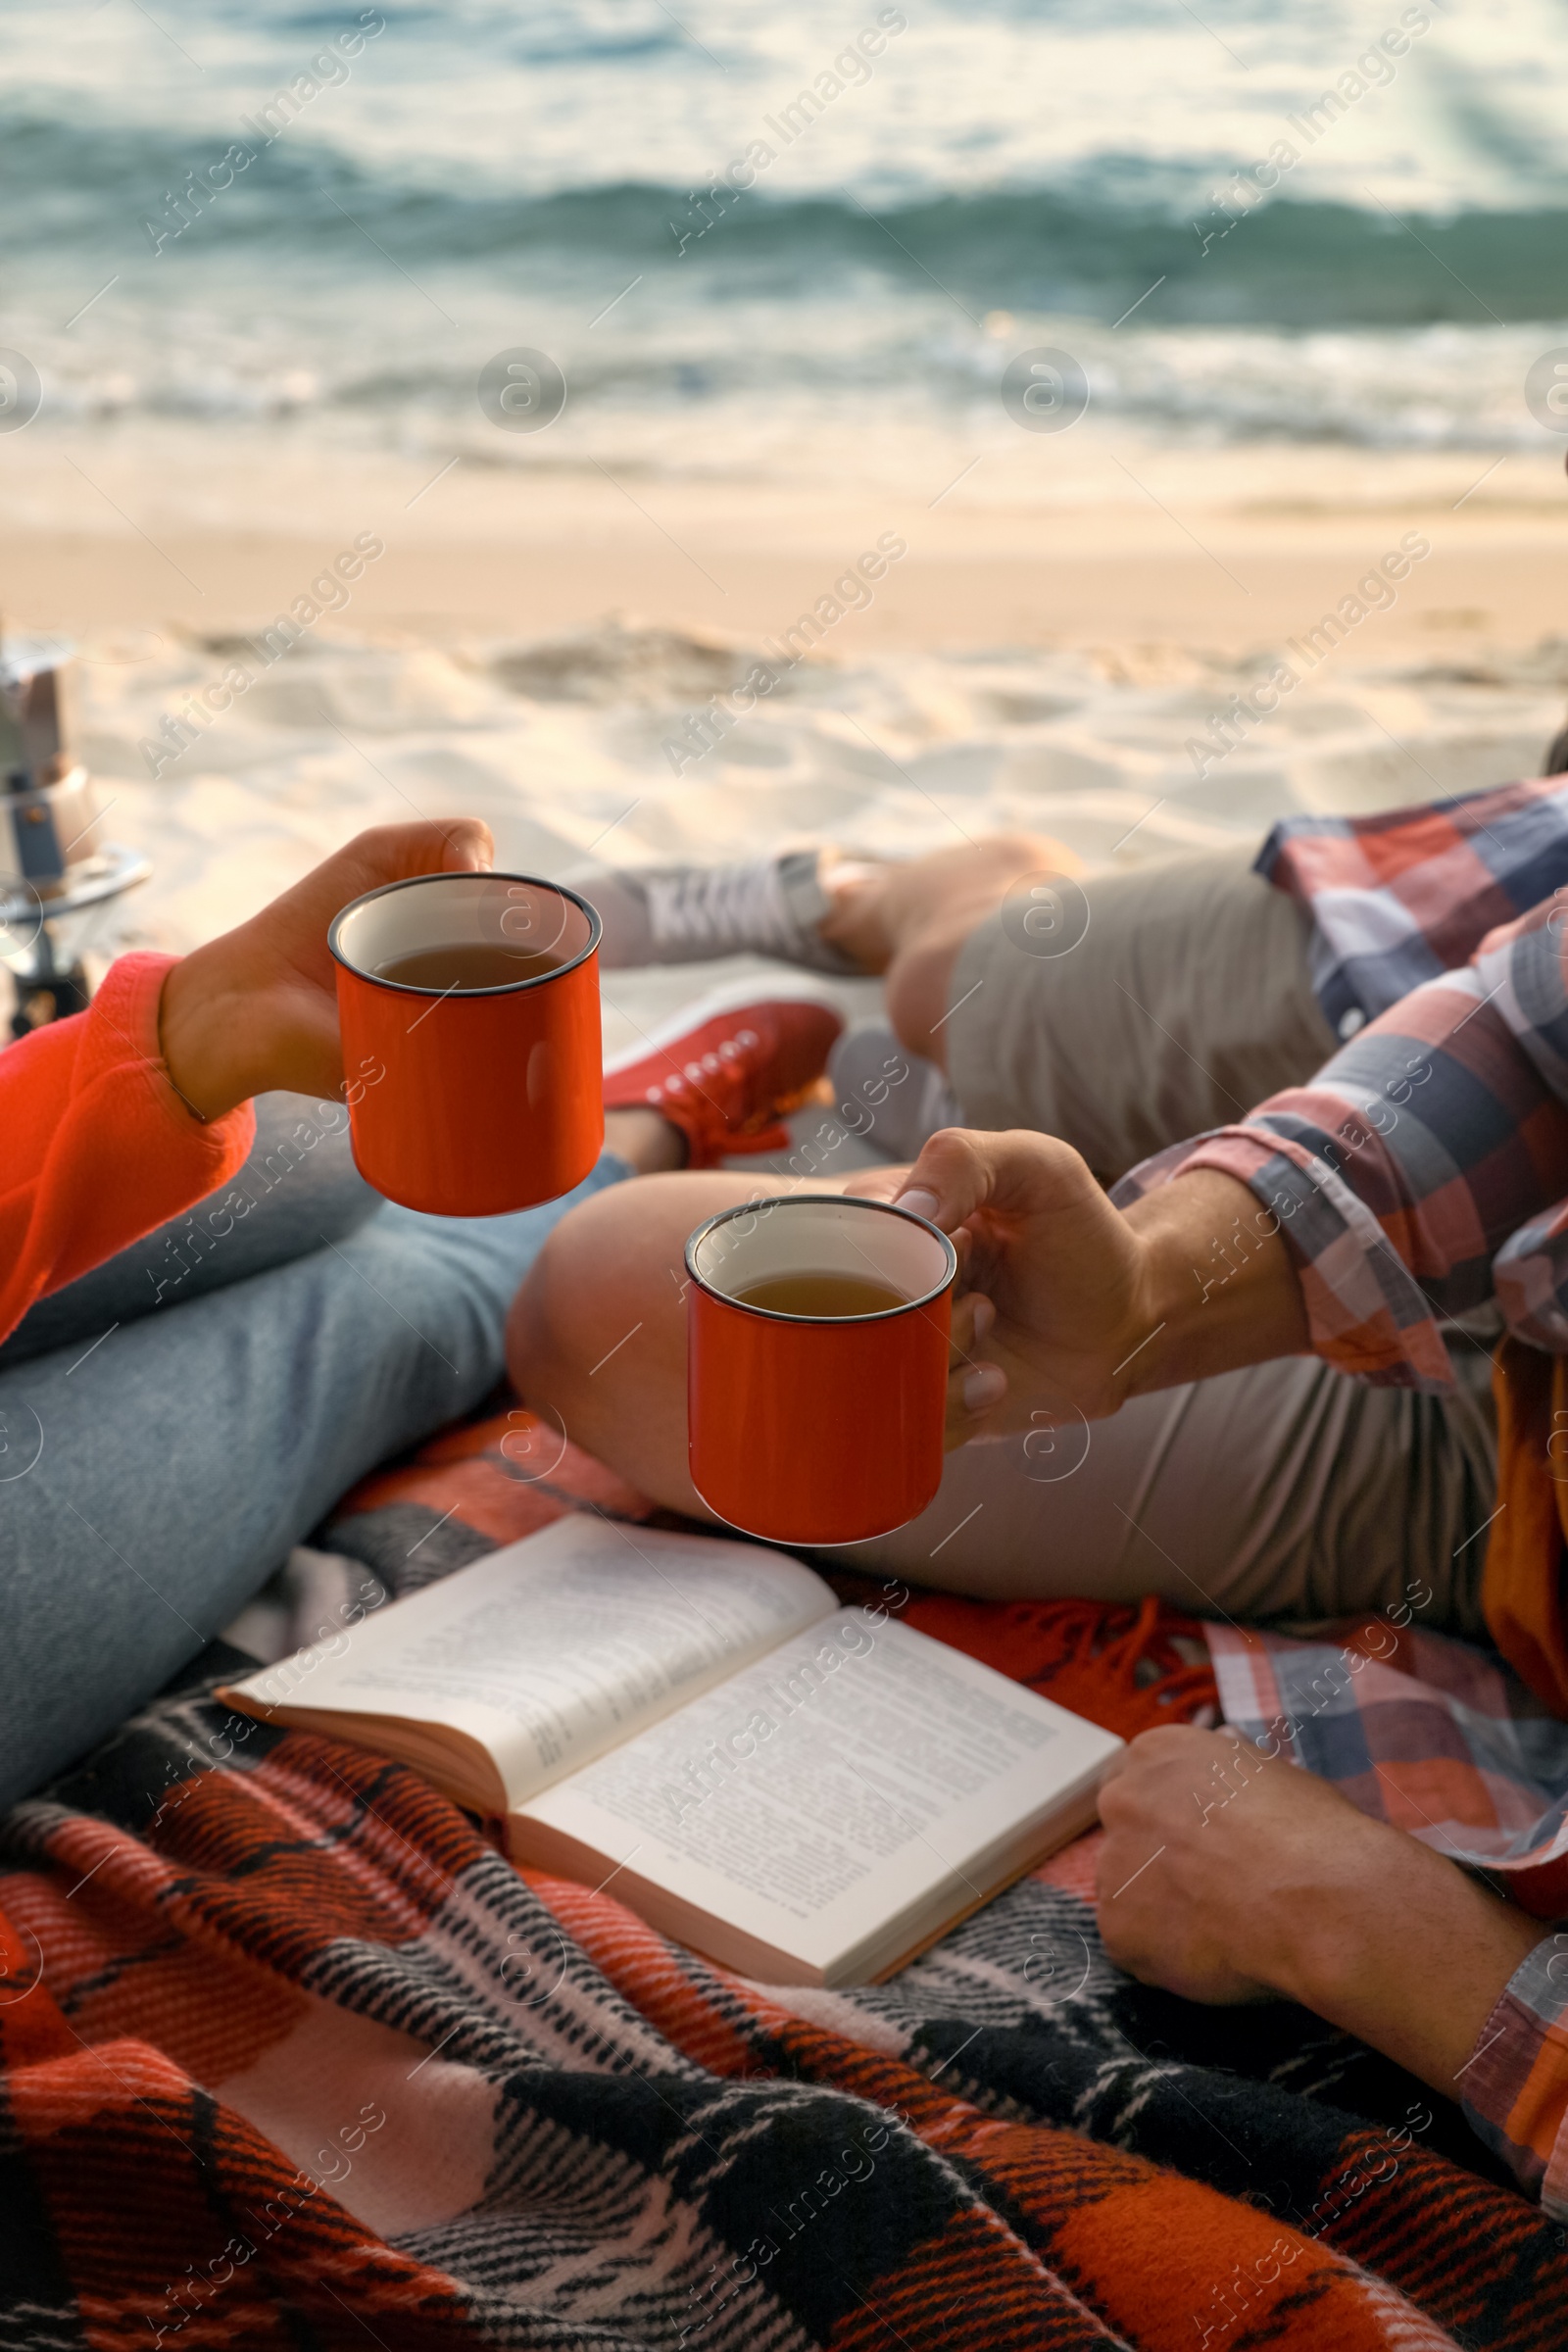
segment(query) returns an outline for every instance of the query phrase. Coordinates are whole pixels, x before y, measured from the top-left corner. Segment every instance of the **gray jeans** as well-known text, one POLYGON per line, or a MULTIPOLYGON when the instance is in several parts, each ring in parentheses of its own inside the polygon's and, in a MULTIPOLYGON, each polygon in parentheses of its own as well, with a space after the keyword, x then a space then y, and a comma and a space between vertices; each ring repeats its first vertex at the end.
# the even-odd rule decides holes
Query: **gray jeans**
MULTIPOLYGON (((1125 1600, 1155 1591, 1200 1613, 1310 1621, 1429 1592, 1420 1622, 1479 1635, 1483 1526, 1494 1509, 1495 1437, 1486 1333, 1448 1335, 1459 1381, 1451 1397, 1363 1386, 1303 1355, 1134 1399, 1110 1422, 1043 1413, 1030 1434, 950 1454, 939 1498, 919 1520, 847 1557, 916 1581, 997 1597, 1091 1594, 1125 1600)), ((1338 1044, 1313 999, 1306 960, 1311 925, 1298 906, 1250 871, 1250 852, 1231 851, 1098 877, 1042 905, 1033 930, 1011 908, 982 925, 961 950, 952 987, 948 1078, 971 1126, 1025 1127, 1065 1137, 1106 1182, 1163 1146, 1238 1118, 1262 1097, 1308 1078, 1338 1044)))
POLYGON ((182 1217, 33 1309, 0 1355, 0 1801, 7 1804, 81 1754, 203 1647, 362 1474, 482 1400, 503 1372, 506 1311, 547 1233, 574 1201, 631 1173, 610 1156, 566 1200, 511 1216, 473 1220, 427 1218, 381 1201, 357 1179, 341 1133, 290 1160, 275 1146, 309 1106, 268 1099, 248 1188, 257 1205, 210 1250, 197 1250, 207 1222, 182 1217))

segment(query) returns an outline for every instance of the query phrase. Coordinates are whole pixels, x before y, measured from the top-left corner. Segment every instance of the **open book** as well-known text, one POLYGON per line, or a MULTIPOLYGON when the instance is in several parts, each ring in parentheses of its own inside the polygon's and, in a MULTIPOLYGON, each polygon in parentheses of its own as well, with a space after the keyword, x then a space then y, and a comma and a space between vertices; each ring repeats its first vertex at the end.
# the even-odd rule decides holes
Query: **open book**
POLYGON ((1120 1740, 873 1608, 847 1606, 802 1562, 760 1546, 568 1516, 221 1693, 258 1718, 349 1740, 409 1763, 463 1806, 502 1819, 512 1858, 613 1892, 659 1930, 746 1974, 773 1983, 843 1984, 883 1977, 1095 1818, 1097 1786, 1120 1740))

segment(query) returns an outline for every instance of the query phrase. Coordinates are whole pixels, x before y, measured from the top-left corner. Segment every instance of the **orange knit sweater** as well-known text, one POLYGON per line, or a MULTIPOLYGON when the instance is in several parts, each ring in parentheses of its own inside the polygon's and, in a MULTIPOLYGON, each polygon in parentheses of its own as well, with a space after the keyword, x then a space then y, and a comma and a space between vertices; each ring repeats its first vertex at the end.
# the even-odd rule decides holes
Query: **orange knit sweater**
POLYGON ((216 1189, 244 1162, 254 1136, 254 1112, 248 1103, 206 1125, 197 1120, 175 1093, 161 1055, 158 1024, 163 979, 173 957, 137 953, 115 962, 87 1012, 42 1028, 0 1054, 0 1338, 14 1327, 36 1298, 65 1285, 216 1189))

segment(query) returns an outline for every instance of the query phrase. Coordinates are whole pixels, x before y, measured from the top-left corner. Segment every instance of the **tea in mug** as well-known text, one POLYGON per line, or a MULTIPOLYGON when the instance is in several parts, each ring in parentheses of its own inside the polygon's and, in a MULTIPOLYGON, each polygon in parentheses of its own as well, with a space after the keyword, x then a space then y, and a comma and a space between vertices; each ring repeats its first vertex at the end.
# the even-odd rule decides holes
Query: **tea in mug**
POLYGON ((472 942, 424 949, 395 956, 371 966, 374 977, 412 987, 446 992, 477 991, 516 985, 562 968, 568 958, 552 951, 515 951, 482 942, 472 942))
POLYGON ((907 1296, 880 1279, 851 1274, 804 1271, 764 1278, 731 1294, 736 1303, 793 1316, 825 1319, 853 1318, 879 1314, 909 1304, 907 1296))
POLYGON ((901 1206, 853 1197, 794 1195, 743 1202, 712 1216, 690 1236, 686 1249, 688 1461, 693 1488, 714 1517, 774 1544, 836 1546, 879 1537, 916 1517, 934 1498, 942 1479, 955 1249, 944 1235, 901 1206))

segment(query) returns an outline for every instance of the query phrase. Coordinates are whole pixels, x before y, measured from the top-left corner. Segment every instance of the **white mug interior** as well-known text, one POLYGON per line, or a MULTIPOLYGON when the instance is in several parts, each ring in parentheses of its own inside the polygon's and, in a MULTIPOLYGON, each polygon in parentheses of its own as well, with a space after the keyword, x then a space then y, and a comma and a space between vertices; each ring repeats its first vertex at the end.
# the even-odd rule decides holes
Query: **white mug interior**
MULTIPOLYGON (((481 945, 522 957, 551 953, 571 963, 592 945, 593 925, 578 902, 543 882, 503 875, 468 873, 419 878, 368 897, 338 917, 331 935, 336 952, 351 968, 368 978, 380 979, 387 963, 421 952, 481 945)), ((528 985, 527 975, 515 985, 528 985)))
MULTIPOLYGON (((761 1282, 788 1276, 826 1275, 884 1282, 909 1303, 923 1302, 941 1294, 955 1273, 956 1259, 950 1244, 920 1219, 871 1202, 840 1198, 800 1198, 765 1201, 715 1221, 695 1241, 690 1253, 691 1268, 706 1288, 728 1299, 761 1282)), ((768 1314, 780 1311, 748 1305, 748 1311, 768 1314)))

